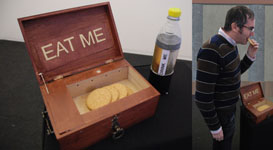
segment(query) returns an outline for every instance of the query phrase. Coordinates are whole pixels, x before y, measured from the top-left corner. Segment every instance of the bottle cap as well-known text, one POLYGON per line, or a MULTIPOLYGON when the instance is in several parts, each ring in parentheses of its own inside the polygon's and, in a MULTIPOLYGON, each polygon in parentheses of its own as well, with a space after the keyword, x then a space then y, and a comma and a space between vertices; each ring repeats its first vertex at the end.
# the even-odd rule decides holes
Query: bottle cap
POLYGON ((177 18, 180 17, 181 13, 181 9, 179 8, 170 8, 168 12, 168 14, 169 16, 177 18))

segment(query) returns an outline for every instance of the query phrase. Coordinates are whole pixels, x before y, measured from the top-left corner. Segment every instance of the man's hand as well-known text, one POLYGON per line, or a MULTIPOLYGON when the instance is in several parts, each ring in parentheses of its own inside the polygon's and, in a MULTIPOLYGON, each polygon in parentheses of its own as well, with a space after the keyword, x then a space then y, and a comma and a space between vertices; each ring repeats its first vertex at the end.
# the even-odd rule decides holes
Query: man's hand
POLYGON ((256 43, 258 42, 253 39, 251 39, 253 43, 253 45, 251 44, 250 43, 247 51, 247 54, 252 58, 256 58, 256 54, 258 50, 259 46, 259 43, 256 43))
POLYGON ((214 139, 219 142, 225 139, 224 138, 223 130, 221 128, 220 132, 216 133, 212 133, 213 139, 214 139))

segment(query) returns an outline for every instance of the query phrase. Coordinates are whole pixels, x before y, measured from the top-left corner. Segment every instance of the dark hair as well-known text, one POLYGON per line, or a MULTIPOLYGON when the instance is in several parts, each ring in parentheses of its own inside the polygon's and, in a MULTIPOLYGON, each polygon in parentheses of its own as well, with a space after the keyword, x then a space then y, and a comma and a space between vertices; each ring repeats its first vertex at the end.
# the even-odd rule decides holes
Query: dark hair
POLYGON ((224 30, 226 31, 230 31, 231 29, 231 25, 234 21, 240 29, 247 23, 247 19, 249 18, 250 19, 254 18, 254 12, 252 10, 245 6, 238 6, 231 8, 227 13, 227 15, 226 16, 224 30))

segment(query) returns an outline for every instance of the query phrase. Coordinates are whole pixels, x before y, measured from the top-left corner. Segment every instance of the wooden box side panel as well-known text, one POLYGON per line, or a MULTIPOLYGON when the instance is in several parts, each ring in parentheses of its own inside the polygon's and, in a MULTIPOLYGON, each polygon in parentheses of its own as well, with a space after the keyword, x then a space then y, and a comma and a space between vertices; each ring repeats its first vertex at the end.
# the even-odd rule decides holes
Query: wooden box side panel
MULTIPOLYGON (((117 68, 112 68, 114 69, 107 72, 101 73, 96 76, 91 77, 87 79, 67 85, 67 88, 70 93, 70 95, 74 98, 81 95, 88 93, 94 89, 109 85, 115 83, 119 82, 132 88, 133 92, 135 93, 144 89, 150 87, 150 86, 144 78, 135 70, 130 65, 128 66, 117 68), (130 82, 130 86, 128 83, 126 82, 130 82)), ((99 67, 97 70, 101 71, 100 70, 99 67)))
POLYGON ((128 78, 128 67, 120 67, 122 68, 115 69, 98 75, 81 81, 71 84, 67 85, 67 87, 72 97, 74 98, 84 94, 88 93, 93 90, 97 88, 98 88, 123 80, 128 78))
POLYGON ((67 90, 63 81, 64 80, 59 80, 54 82, 54 84, 49 84, 48 87, 50 89, 50 93, 48 94, 45 89, 44 86, 40 86, 41 91, 45 105, 49 115, 53 128, 55 134, 57 138, 61 135, 67 133, 65 132, 69 132, 76 127, 83 125, 83 121, 80 115, 76 109, 71 96, 69 94, 67 90))
POLYGON ((133 67, 129 67, 128 74, 128 80, 130 80, 136 87, 137 91, 140 91, 141 90, 149 87, 149 85, 145 79, 138 73, 137 72, 133 67))

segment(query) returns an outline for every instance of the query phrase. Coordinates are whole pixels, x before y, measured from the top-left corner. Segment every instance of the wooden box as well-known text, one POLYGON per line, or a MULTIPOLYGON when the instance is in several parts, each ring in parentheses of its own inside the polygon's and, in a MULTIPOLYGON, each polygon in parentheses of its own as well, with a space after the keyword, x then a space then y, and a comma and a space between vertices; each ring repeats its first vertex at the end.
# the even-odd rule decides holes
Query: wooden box
POLYGON ((242 102, 245 107, 249 113, 254 122, 258 123, 257 124, 269 117, 273 115, 273 102, 264 97, 263 91, 260 82, 256 82, 242 87, 240 89, 240 94, 242 102))
POLYGON ((17 19, 19 23, 34 69, 48 114, 50 120, 57 139, 60 144, 61 149, 81 149, 87 147, 108 136, 112 136, 118 138, 123 132, 123 128, 126 128, 154 115, 160 95, 158 91, 137 72, 124 58, 117 31, 111 9, 110 4, 107 2, 92 5, 69 9, 27 17, 17 19), (86 105, 85 101, 88 94, 95 89, 112 84, 113 83, 120 83, 125 85, 131 89, 132 94, 121 99, 94 110, 89 110, 86 105))

